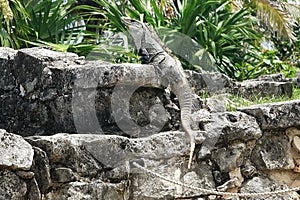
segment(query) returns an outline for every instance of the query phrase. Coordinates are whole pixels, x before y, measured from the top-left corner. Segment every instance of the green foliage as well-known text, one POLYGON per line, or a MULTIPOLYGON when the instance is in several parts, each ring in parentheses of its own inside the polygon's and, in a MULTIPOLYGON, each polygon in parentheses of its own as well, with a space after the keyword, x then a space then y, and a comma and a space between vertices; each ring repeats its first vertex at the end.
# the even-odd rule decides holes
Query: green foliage
POLYGON ((80 55, 86 55, 93 48, 93 44, 82 42, 83 37, 90 35, 84 32, 84 26, 77 25, 81 17, 71 8, 74 2, 73 0, 69 0, 67 3, 63 3, 63 0, 58 0, 54 1, 48 0, 37 1, 33 0, 25 1, 11 0, 10 4, 13 14, 13 19, 9 21, 2 19, 0 30, 0 45, 14 48, 18 48, 34 46, 45 46, 50 47, 54 50, 63 51, 69 51, 77 53, 80 55))
MULTIPOLYGON (((265 73, 263 69, 258 66, 254 66, 247 62, 243 61, 240 63, 235 63, 234 68, 236 69, 234 72, 234 77, 237 81, 241 81, 249 79, 253 79, 256 78, 265 73)), ((233 77, 232 75, 231 77, 233 77)))
POLYGON ((78 20, 76 15, 70 15, 71 11, 70 9, 73 2, 69 0, 68 2, 64 4, 63 1, 58 1, 44 0, 36 2, 32 1, 29 1, 26 7, 30 17, 30 20, 28 21, 28 25, 32 31, 28 37, 31 41, 40 40, 55 43, 57 44, 62 43, 65 41, 70 41, 73 39, 80 37, 81 32, 80 27, 74 27, 74 22, 78 20))
POLYGON ((19 40, 19 37, 26 37, 26 35, 30 32, 30 28, 27 25, 29 18, 29 16, 24 5, 24 4, 17 0, 10 0, 9 5, 13 15, 12 14, 13 19, 6 19, 5 17, 5 13, 1 13, 3 12, 3 10, 1 11, 0 20, 1 20, 0 27, 0 46, 16 48, 20 48, 23 46, 23 42, 19 40))
POLYGON ((243 61, 239 63, 235 63, 235 68, 236 68, 234 76, 236 80, 241 81, 249 79, 253 79, 265 74, 283 73, 286 77, 290 78, 294 77, 297 72, 299 69, 292 65, 291 65, 289 61, 283 61, 279 58, 279 54, 281 54, 276 50, 267 50, 263 49, 261 52, 257 51, 254 54, 252 58, 248 58, 247 56, 243 57, 249 62, 243 61))
MULTIPOLYGON (((293 31, 293 27, 296 25, 296 21, 295 17, 294 17, 290 6, 292 5, 291 3, 287 3, 287 1, 262 0, 250 0, 253 9, 255 10, 256 16, 260 19, 260 23, 263 27, 266 30, 279 38, 283 40, 286 40, 290 42, 294 41, 296 39, 293 31)), ((293 6, 293 8, 297 10, 297 7, 293 6)), ((300 11, 299 7, 296 12, 300 11)))
POLYGON ((145 21, 154 27, 165 26, 166 24, 166 20, 164 14, 162 3, 163 1, 158 2, 160 1, 150 0, 129 0, 131 6, 127 6, 126 9, 126 14, 131 17, 134 18, 138 19, 142 17, 145 21))
MULTIPOLYGON (((187 0, 177 1, 178 6, 176 9, 173 4, 167 5, 173 9, 174 16, 170 17, 166 16, 163 5, 163 1, 143 0, 129 0, 127 4, 120 4, 119 1, 113 0, 109 2, 105 0, 94 0, 105 10, 96 10, 106 16, 108 23, 104 25, 115 30, 125 31, 121 23, 121 17, 125 15, 136 19, 140 19, 157 28, 158 32, 163 34, 164 43, 171 43, 173 47, 172 49, 182 60, 185 68, 196 69, 201 71, 201 67, 194 62, 198 56, 203 63, 203 50, 206 50, 209 54, 213 56, 220 70, 231 77, 236 79, 235 74, 237 69, 234 64, 241 62, 243 57, 249 53, 249 49, 253 49, 255 42, 259 39, 259 35, 254 31, 253 27, 254 19, 246 7, 238 11, 231 11, 229 1, 223 0, 187 0), (170 36, 175 35, 177 31, 189 37, 189 40, 197 42, 192 52, 190 50, 193 46, 188 47, 189 52, 184 54, 173 49, 181 49, 185 45, 187 40, 179 40, 175 37, 170 36), (161 33, 162 26, 165 28, 161 33), (193 64, 196 66, 191 66, 193 64)), ((95 8, 89 7, 88 10, 95 12, 95 8)), ((213 68, 213 66, 206 66, 206 68, 213 68)))
POLYGON ((236 74, 240 69, 235 66, 236 63, 241 63, 246 56, 250 57, 252 56, 251 51, 255 49, 256 42, 259 40, 260 36, 253 28, 253 24, 255 23, 254 19, 249 12, 246 7, 237 11, 231 11, 228 1, 216 1, 211 5, 198 16, 199 20, 196 22, 197 28, 195 33, 187 33, 192 37, 203 47, 212 54, 220 71, 228 75, 229 77, 237 79, 236 74))
POLYGON ((278 52, 275 50, 265 50, 261 53, 260 57, 260 61, 257 65, 257 66, 261 71, 262 69, 262 74, 268 74, 277 73, 281 72, 285 74, 286 77, 294 77, 298 70, 294 67, 284 62, 277 56, 278 52))
POLYGON ((27 24, 31 31, 26 37, 21 39, 28 45, 41 46, 45 46, 50 47, 54 50, 65 52, 64 51, 74 52, 80 55, 87 55, 91 51, 94 46, 92 43, 83 42, 83 38, 94 34, 89 33, 89 34, 85 32, 85 26, 80 24, 82 21, 78 13, 74 12, 72 6, 75 0, 69 0, 65 3, 61 0, 52 1, 48 0, 38 1, 30 0, 26 6, 29 16, 30 20, 27 24))
POLYGON ((10 8, 8 0, 1 0, 0 3, 0 12, 2 15, 4 19, 5 20, 7 21, 12 20, 13 16, 13 14, 11 8, 10 8))
POLYGON ((136 63, 140 62, 138 57, 134 52, 134 48, 129 45, 119 45, 118 40, 119 38, 123 38, 125 36, 121 33, 117 34, 112 32, 106 32, 106 37, 101 38, 101 40, 98 45, 96 45, 88 55, 85 59, 92 60, 97 60, 100 58, 105 61, 109 62, 122 63, 136 63))
MULTIPOLYGON (((297 39, 294 44, 294 46, 292 50, 291 49, 291 54, 289 58, 291 58, 291 61, 294 66, 300 68, 300 23, 299 25, 296 29, 295 32, 297 39)), ((299 20, 300 22, 300 19, 299 20)))
MULTIPOLYGON (((59 51, 70 51, 82 55, 87 56, 91 59, 100 58, 112 62, 138 62, 138 58, 132 47, 124 44, 120 45, 112 44, 112 38, 106 34, 126 31, 121 21, 121 16, 127 16, 144 21, 156 29, 158 34, 165 43, 182 62, 185 68, 201 71, 220 71, 237 80, 251 79, 263 74, 283 72, 287 77, 292 77, 296 72, 295 66, 299 65, 300 52, 299 27, 295 28, 295 36, 299 38, 293 43, 288 43, 278 39, 276 51, 262 51, 259 46, 262 34, 257 31, 259 23, 254 14, 257 10, 261 19, 264 13, 276 16, 277 22, 283 22, 275 27, 282 30, 292 27, 284 24, 287 10, 281 10, 268 1, 245 1, 253 4, 243 4, 242 9, 231 9, 234 1, 222 0, 156 0, 92 0, 98 6, 80 5, 74 8, 74 0, 68 0, 66 4, 61 0, 52 1, 48 0, 26 0, 22 1, 16 0, 10 0, 9 4, 14 18, 6 16, 12 16, 1 7, 0 45, 16 48, 35 46, 46 46, 59 51), (84 20, 84 24, 78 25, 84 20), (260 4, 262 8, 257 8, 260 4)), ((265 19, 265 24, 273 19, 265 19)), ((289 30, 289 37, 294 34, 289 30)))
POLYGON ((83 5, 76 8, 79 9, 84 10, 88 12, 89 12, 96 17, 98 17, 96 19, 92 17, 91 19, 87 19, 87 21, 91 20, 95 20, 98 19, 101 24, 100 27, 102 30, 106 30, 110 29, 114 31, 124 31, 125 29, 121 21, 121 17, 123 16, 123 6, 125 6, 121 3, 119 4, 114 0, 110 1, 102 0, 95 0, 93 1, 99 5, 98 7, 91 6, 87 6, 83 5), (103 16, 105 16, 107 20, 103 21, 103 20, 103 16))
MULTIPOLYGON (((100 6, 79 5, 74 8, 76 10, 80 10, 80 16, 85 20, 87 24, 87 28, 96 28, 99 34, 95 35, 93 39, 95 46, 89 53, 87 58, 92 60, 97 59, 101 59, 110 62, 120 63, 125 62, 134 63, 139 62, 138 57, 136 53, 134 53, 134 48, 123 45, 119 45, 114 44, 114 34, 117 34, 117 32, 126 32, 125 28, 121 21, 121 17, 125 15, 124 10, 129 7, 122 1, 117 1, 113 0, 109 2, 105 0, 95 0, 93 1, 100 6), (93 25, 89 25, 91 21, 93 25)), ((139 6, 139 1, 136 1, 136 6, 139 6)))

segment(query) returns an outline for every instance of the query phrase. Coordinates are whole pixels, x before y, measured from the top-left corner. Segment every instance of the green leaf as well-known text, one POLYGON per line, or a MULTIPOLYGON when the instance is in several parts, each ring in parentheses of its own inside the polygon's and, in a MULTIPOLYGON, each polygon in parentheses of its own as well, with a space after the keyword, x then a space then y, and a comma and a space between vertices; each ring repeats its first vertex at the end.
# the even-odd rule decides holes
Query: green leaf
POLYGON ((156 4, 158 3, 154 0, 150 0, 151 4, 152 7, 154 11, 154 15, 157 19, 158 23, 159 22, 161 23, 156 25, 158 26, 162 26, 165 25, 163 12, 158 8, 156 4))

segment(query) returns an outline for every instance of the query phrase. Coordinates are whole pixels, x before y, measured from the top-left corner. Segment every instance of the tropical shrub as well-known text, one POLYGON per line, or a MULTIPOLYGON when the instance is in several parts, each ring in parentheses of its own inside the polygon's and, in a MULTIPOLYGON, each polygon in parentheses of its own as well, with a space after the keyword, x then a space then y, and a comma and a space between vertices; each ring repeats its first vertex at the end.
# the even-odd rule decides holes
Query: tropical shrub
POLYGON ((5 47, 20 48, 25 44, 18 38, 26 38, 27 34, 30 32, 30 28, 27 25, 29 18, 28 14, 25 7, 23 3, 17 0, 1 0, 0 9, 0 41, 0 45, 5 47))
MULTIPOLYGON (((231 77, 235 78, 236 70, 235 63, 239 63, 246 55, 250 56, 249 51, 256 48, 255 43, 261 36, 252 28, 255 24, 255 19, 248 10, 248 7, 235 11, 231 9, 229 1, 223 0, 213 0, 209 1, 203 0, 187 0, 177 1, 176 5, 172 2, 148 0, 128 0, 128 4, 120 4, 119 1, 94 0, 102 9, 90 7, 86 7, 91 12, 95 13, 95 11, 106 16, 107 20, 106 26, 113 30, 125 31, 121 21, 121 16, 129 16, 133 18, 140 19, 155 27, 157 31, 164 41, 166 45, 171 44, 172 50, 182 60, 184 67, 201 71, 204 70, 200 63, 211 64, 213 62, 205 62, 202 60, 204 52, 208 61, 213 56, 213 60, 221 71, 231 77), (181 40, 177 37, 181 33, 190 40, 190 44, 194 43, 193 47, 182 48, 186 45, 187 38, 181 40), (172 10, 167 14, 166 9, 172 10)), ((210 66, 206 66, 206 70, 210 70, 210 66)), ((216 69, 212 65, 211 69, 216 69)))
POLYGON ((127 16, 146 22, 155 28, 158 34, 164 42, 182 62, 185 68, 201 71, 211 71, 218 70, 237 80, 242 80, 256 77, 262 74, 282 71, 291 76, 295 71, 292 64, 299 61, 299 54, 295 53, 299 47, 299 33, 293 30, 297 17, 297 12, 292 12, 290 8, 299 11, 299 7, 295 6, 288 7, 285 1, 279 4, 266 0, 244 0, 242 6, 234 6, 237 1, 219 0, 129 0, 125 1, 119 0, 92 0, 89 5, 84 4, 74 7, 75 0, 64 1, 60 0, 26 0, 22 1, 14 0, 0 0, 1 23, 0 28, 0 45, 16 48, 35 46, 47 46, 60 51, 70 51, 93 59, 97 56, 112 62, 139 62, 131 44, 116 43, 117 32, 126 32, 121 20, 121 16, 127 16), (262 35, 259 31, 262 26, 264 30, 270 30, 268 34, 278 46, 274 51, 263 52, 259 45, 262 35), (274 27, 273 32, 269 27, 274 27))
POLYGON ((87 42, 83 42, 83 38, 88 35, 85 31, 85 26, 79 24, 81 17, 71 8, 75 0, 69 0, 66 2, 62 0, 58 0, 54 1, 50 0, 44 0, 40 1, 32 0, 23 1, 13 0, 9 0, 9 6, 5 9, 1 9, 1 13, 2 22, 0 25, 0 45, 17 49, 20 48, 34 46, 47 46, 59 51, 69 51, 77 53, 80 55, 85 55, 89 53, 93 47, 93 44, 87 42), (11 10, 8 18, 6 13, 11 10))
POLYGON ((260 62, 255 65, 261 70, 265 70, 263 72, 263 74, 270 74, 283 72, 287 77, 292 77, 296 74, 297 70, 295 67, 293 67, 289 64, 281 60, 278 56, 278 51, 274 50, 264 50, 260 55, 260 62))
POLYGON ((96 34, 92 33, 86 33, 85 29, 85 25, 83 21, 77 12, 72 8, 75 1, 71 0, 66 1, 60 0, 53 1, 51 0, 45 0, 39 1, 29 0, 26 6, 27 11, 29 14, 30 19, 28 25, 32 31, 28 34, 27 39, 23 39, 26 43, 26 44, 38 46, 47 46, 52 48, 53 50, 74 52, 80 55, 86 55, 93 49, 94 45, 91 41, 83 41, 84 37, 88 37, 96 34))
POLYGON ((237 78, 235 75, 238 70, 242 70, 235 66, 236 63, 241 63, 246 56, 250 57, 253 55, 251 51, 256 49, 257 42, 260 38, 260 35, 253 28, 256 22, 254 17, 252 17, 247 6, 237 11, 231 11, 230 4, 228 1, 204 1, 198 6, 200 10, 194 11, 197 13, 192 13, 192 6, 190 11, 188 6, 192 1, 196 5, 198 1, 194 0, 190 1, 186 0, 187 8, 183 7, 182 16, 179 20, 181 29, 181 31, 194 39, 204 48, 213 55, 219 70, 224 73, 233 78, 237 78))

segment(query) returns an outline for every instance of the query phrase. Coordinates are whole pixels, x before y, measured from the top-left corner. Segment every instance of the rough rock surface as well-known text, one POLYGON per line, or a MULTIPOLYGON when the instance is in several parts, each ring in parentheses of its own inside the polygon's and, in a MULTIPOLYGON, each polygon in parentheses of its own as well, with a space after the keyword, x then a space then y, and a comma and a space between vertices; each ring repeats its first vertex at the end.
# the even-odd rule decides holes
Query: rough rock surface
POLYGON ((203 94, 207 93, 211 94, 230 93, 235 86, 236 84, 235 82, 225 75, 221 73, 199 73, 194 71, 190 71, 186 70, 187 77, 191 85, 197 94, 203 94))
POLYGON ((266 131, 263 136, 257 143, 252 155, 254 159, 252 159, 258 168, 262 170, 290 169, 294 169, 295 167, 291 149, 291 147, 289 139, 285 132, 279 131, 266 131))
MULTIPOLYGON (((2 76, 0 83, 0 127, 7 130, 0 130, 0 199, 58 200, 62 199, 77 200, 103 199, 108 200, 138 200, 185 199, 207 200, 232 199, 262 199, 285 200, 300 199, 296 192, 272 196, 235 198, 231 196, 219 196, 206 194, 182 185, 173 184, 165 179, 180 182, 192 187, 231 192, 258 192, 271 191, 300 186, 300 113, 300 101, 294 101, 246 107, 234 112, 227 111, 222 98, 212 98, 203 103, 196 99, 193 117, 193 127, 200 136, 205 136, 206 140, 201 144, 197 144, 191 170, 187 168, 189 140, 185 133, 180 130, 180 109, 176 97, 167 89, 162 77, 152 65, 126 64, 112 64, 99 61, 86 61, 74 54, 60 53, 38 48, 25 49, 18 51, 7 48, 0 48, 0 72, 2 76), (165 180, 136 167, 136 163, 163 176, 165 180)), ((293 80, 286 79, 281 75, 273 75, 259 78, 251 82, 235 83, 226 76, 216 73, 203 74, 187 71, 189 81, 198 94, 212 94, 244 92, 245 96, 260 95, 290 95, 293 80), (252 92, 245 93, 249 88, 253 88, 252 92)))
POLYGON ((0 162, 0 166, 7 167, 5 168, 18 169, 29 170, 32 164, 34 152, 32 146, 28 143, 20 136, 9 133, 2 129, 0 129, 0 156, 1 154, 0 162))
POLYGON ((116 183, 112 184, 113 183, 107 183, 97 180, 96 181, 88 182, 72 182, 64 185, 56 190, 53 191, 48 193, 43 199, 46 200, 63 200, 61 199, 70 200, 89 200, 93 199, 106 200, 125 200, 129 199, 129 193, 127 187, 127 182, 116 183))
POLYGON ((274 103, 259 105, 255 105, 243 108, 238 108, 238 110, 246 113, 256 118, 262 130, 271 130, 286 129, 290 127, 300 127, 300 121, 294 119, 299 119, 300 117, 300 100, 293 100, 295 101, 290 101, 284 102, 274 103))
POLYGON ((242 82, 238 84, 237 89, 235 92, 238 94, 242 94, 243 97, 250 98, 264 97, 268 96, 268 97, 272 96, 277 97, 286 96, 291 97, 292 95, 292 90, 293 86, 292 82, 284 82, 266 81, 252 80, 248 80, 242 82))
MULTIPOLYGON (((210 113, 206 110, 203 109, 194 114, 194 121, 198 122, 198 126, 200 127, 200 130, 205 131, 203 134, 207 140, 204 141, 198 154, 198 158, 201 159, 205 158, 207 155, 211 154, 211 151, 216 148, 221 148, 230 144, 234 144, 238 142, 246 143, 252 140, 256 140, 261 137, 261 131, 259 127, 254 118, 241 112, 224 112, 210 113)), ((225 157, 221 158, 224 159, 225 157)))
POLYGON ((21 179, 21 178, 11 171, 3 169, 1 169, 0 174, 0 199, 25 199, 25 198, 27 191, 27 187, 25 181, 21 179))
MULTIPOLYGON (((25 136, 32 135, 47 135, 61 132, 76 133, 108 133, 122 135, 136 136, 145 133, 149 129, 158 131, 178 130, 180 125, 178 103, 176 97, 167 93, 163 88, 167 86, 161 75, 156 71, 154 66, 134 64, 113 64, 100 61, 88 61, 71 53, 61 53, 39 48, 30 48, 17 51, 7 48, 0 48, 0 71, 3 77, 0 82, 0 107, 3 113, 0 117, 0 128, 25 136), (127 124, 137 124, 129 127, 127 124), (149 122, 152 126, 146 126, 149 122)), ((202 74, 191 71, 186 71, 188 79, 197 94, 209 93, 213 94, 224 93, 243 93, 246 97, 248 92, 250 96, 269 95, 291 95, 292 82, 277 74, 281 78, 264 77, 256 80, 236 83, 221 73, 210 73, 202 74)))
POLYGON ((6 91, 12 90, 15 86, 15 78, 13 75, 13 70, 12 65, 13 67, 13 61, 17 51, 9 48, 5 48, 1 47, 0 50, 0 73, 2 76, 0 80, 0 89, 6 91))
MULTIPOLYGON (((159 88, 162 79, 153 66, 147 65, 142 66, 138 64, 123 64, 121 65, 106 63, 102 61, 86 61, 74 54, 68 53, 60 53, 38 48, 32 48, 30 49, 24 49, 17 52, 13 51, 6 53, 6 49, 2 49, 0 64, 4 77, 1 82, 0 99, 0 107, 3 113, 0 117, 0 127, 25 136, 34 134, 41 135, 63 132, 73 133, 77 132, 84 133, 91 133, 108 132, 116 134, 123 134, 116 124, 118 114, 113 115, 112 98, 111 93, 116 92, 114 88, 117 84, 123 87, 118 91, 128 91, 131 98, 129 112, 133 117, 133 121, 142 126, 150 121, 151 115, 148 114, 153 105, 160 104, 166 108, 167 114, 169 121, 159 129, 170 130, 174 127, 178 129, 179 121, 171 121, 178 118, 180 112, 168 104, 172 106, 171 100, 166 98, 164 94, 164 90, 159 88), (133 92, 143 85, 132 97, 131 89, 133 92), (156 89, 148 89, 149 85, 158 87, 156 89)), ((126 92, 119 95, 126 95, 126 92)), ((124 112, 125 107, 120 112, 124 112)), ((154 112, 154 116, 159 115, 154 112)))
MULTIPOLYGON (((246 182, 241 189, 241 192, 245 193, 248 192, 271 192, 276 190, 285 189, 286 189, 286 187, 275 183, 271 180, 265 177, 254 177, 254 178, 246 182)), ((240 198, 243 200, 270 200, 277 199, 292 200, 299 199, 299 195, 296 194, 298 193, 293 193, 289 194, 283 194, 275 196, 270 196, 254 197, 240 198)))
POLYGON ((138 139, 130 139, 119 136, 80 134, 68 135, 70 134, 58 134, 51 136, 36 136, 28 137, 27 140, 33 145, 39 145, 47 154, 51 165, 51 181, 53 186, 64 183, 65 186, 46 195, 49 199, 61 198, 70 194, 73 198, 87 199, 96 195, 112 196, 110 199, 122 199, 125 195, 129 199, 140 199, 147 198, 158 199, 163 198, 180 196, 196 195, 195 191, 190 191, 183 187, 179 187, 167 182, 163 182, 146 174, 133 166, 132 161, 141 162, 148 168, 153 170, 172 179, 190 184, 196 186, 208 186, 213 189, 214 184, 213 177, 210 170, 209 165, 204 163, 199 165, 196 163, 194 172, 189 172, 187 168, 187 157, 182 157, 187 155, 189 150, 188 145, 188 140, 183 132, 166 132, 157 135, 138 139), (87 188, 99 185, 99 189, 89 195, 87 188), (86 181, 92 177, 99 179, 94 184, 86 181), (115 185, 106 183, 110 182, 119 183, 115 185), (127 184, 129 178, 132 181, 130 185, 127 184), (169 188, 161 192, 161 188, 169 188), (75 190, 80 190, 81 192, 76 194, 75 190), (102 189, 107 192, 101 192, 102 189), (83 195, 81 197, 76 195, 83 195))
MULTIPOLYGON (((95 134, 58 134, 50 136, 32 136, 25 139, 34 147, 36 154, 32 168, 34 174, 21 172, 16 173, 17 181, 23 181, 22 189, 18 195, 27 197, 34 194, 43 194, 41 199, 126 199, 130 200, 141 199, 172 199, 177 198, 199 196, 199 192, 182 186, 176 185, 146 173, 142 170, 135 167, 133 161, 169 179, 184 183, 190 186, 223 191, 240 192, 263 192, 266 184, 269 191, 286 188, 296 183, 278 181, 273 171, 289 174, 291 170, 296 169, 297 165, 286 166, 286 158, 296 159, 298 155, 293 152, 297 150, 297 138, 293 143, 294 147, 290 146, 289 138, 295 138, 300 136, 300 131, 288 129, 288 136, 278 133, 276 138, 272 133, 260 132, 257 124, 252 127, 248 125, 245 119, 247 115, 238 112, 234 113, 226 112, 223 116, 227 117, 231 115, 239 118, 230 124, 214 128, 219 132, 226 131, 211 150, 211 154, 193 163, 192 169, 187 169, 188 149, 188 140, 183 132, 165 132, 144 138, 132 139, 120 136, 95 134), (266 151, 271 159, 256 158, 262 155, 256 152, 266 151), (270 145, 266 142, 264 138, 271 140, 270 145), (280 163, 273 168, 274 162, 280 163), (285 144, 286 149, 282 149, 285 144), (236 127, 232 124, 236 123, 236 127)), ((298 199, 296 192, 273 197, 275 199, 298 199)), ((9 179, 13 178, 8 173, 15 174, 9 171, 2 175, 9 179)), ((12 185, 6 183, 2 188, 8 187, 13 191, 12 185)), ((205 199, 212 199, 211 195, 201 195, 205 199)), ((292 176, 296 179, 300 177, 295 171, 292 176)), ((243 198, 247 199, 265 199, 263 198, 243 198)), ((250 123, 255 123, 250 117, 250 123)), ((205 134, 206 130, 198 133, 205 134)), ((222 199, 228 199, 225 195, 222 199)), ((36 196, 30 199, 38 199, 36 196)))

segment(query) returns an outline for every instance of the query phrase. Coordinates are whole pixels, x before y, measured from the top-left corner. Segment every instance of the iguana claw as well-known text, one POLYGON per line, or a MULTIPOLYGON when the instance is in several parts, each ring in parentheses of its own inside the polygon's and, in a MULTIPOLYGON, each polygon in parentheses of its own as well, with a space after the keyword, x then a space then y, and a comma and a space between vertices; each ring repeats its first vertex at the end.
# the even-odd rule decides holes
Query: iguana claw
POLYGON ((188 165, 188 169, 192 168, 191 167, 192 160, 195 148, 195 142, 191 142, 191 144, 189 145, 191 145, 190 149, 189 160, 188 165))
POLYGON ((201 144, 204 140, 206 138, 202 137, 194 137, 189 139, 191 140, 190 144, 190 152, 189 156, 188 169, 192 168, 191 167, 193 156, 194 154, 196 142, 197 144, 201 144))

